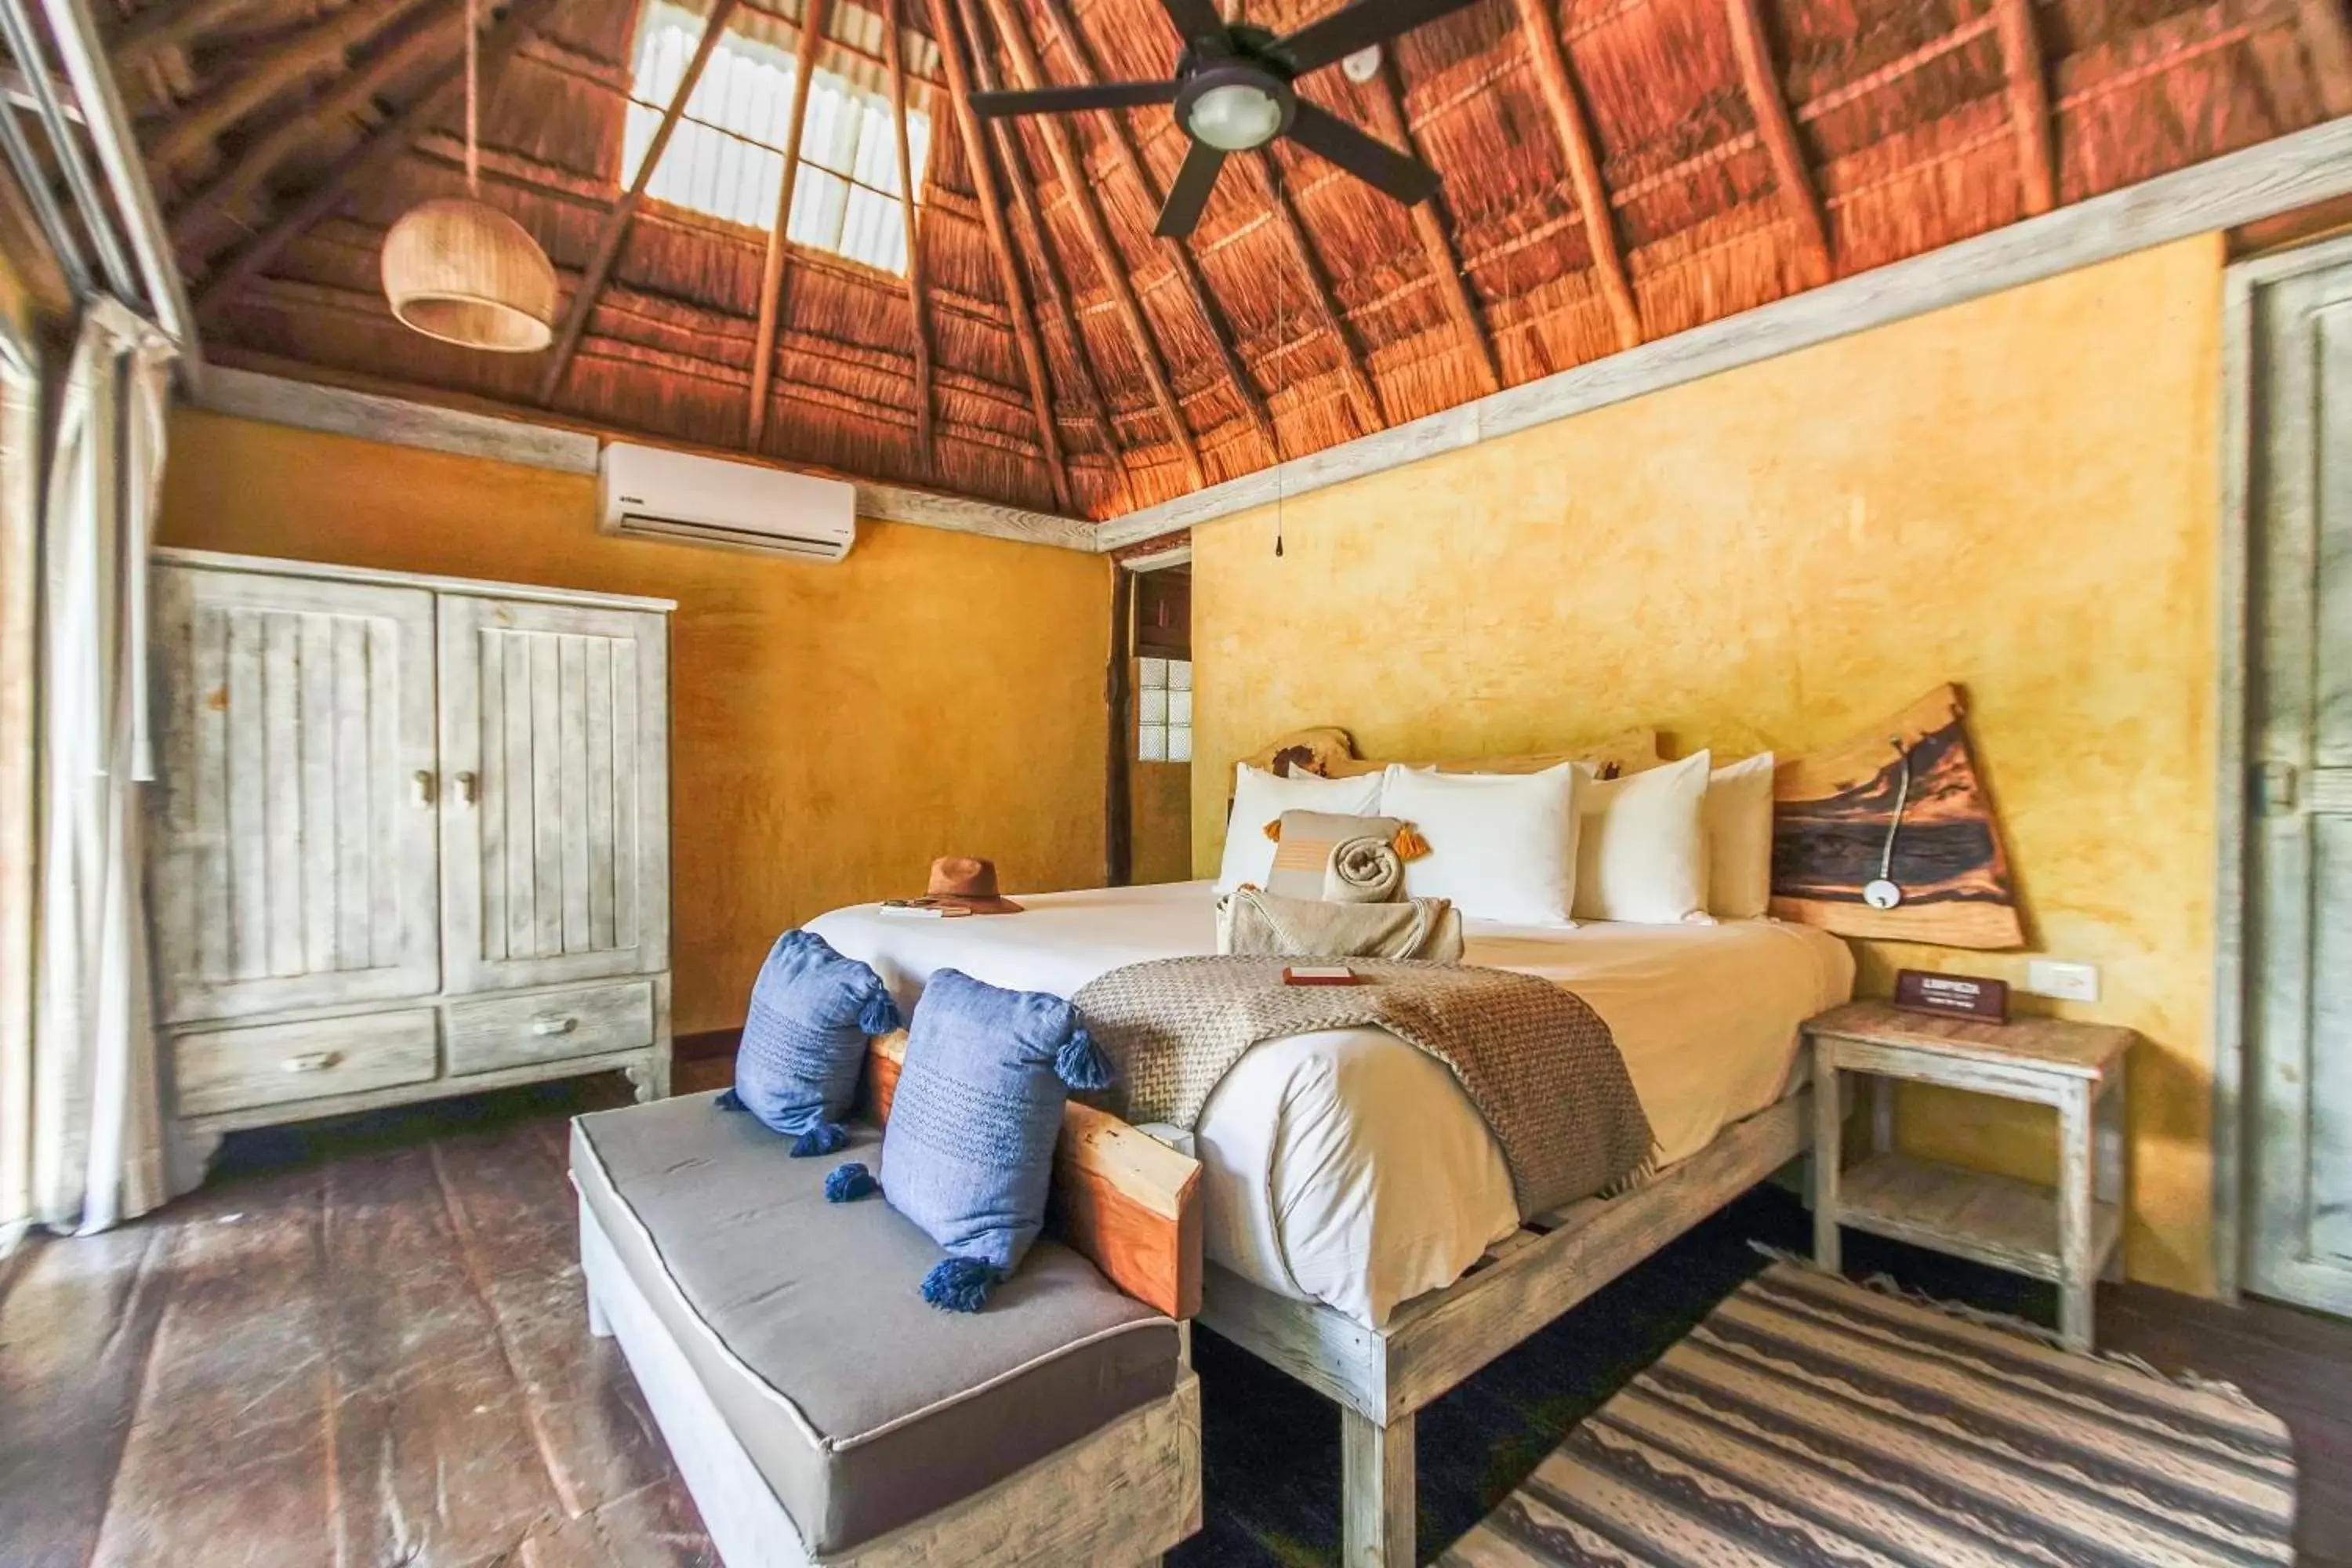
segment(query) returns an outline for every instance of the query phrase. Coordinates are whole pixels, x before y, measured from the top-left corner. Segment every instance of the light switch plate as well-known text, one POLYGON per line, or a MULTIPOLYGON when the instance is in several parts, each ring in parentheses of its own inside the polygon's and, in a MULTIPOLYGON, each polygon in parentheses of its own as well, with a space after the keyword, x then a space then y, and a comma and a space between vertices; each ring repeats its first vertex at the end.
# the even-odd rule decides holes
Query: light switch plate
POLYGON ((2039 958, 2029 960, 2027 978, 2022 989, 2032 994, 2053 998, 2084 1002, 2097 1002, 2100 994, 2099 969, 2095 964, 2039 958))

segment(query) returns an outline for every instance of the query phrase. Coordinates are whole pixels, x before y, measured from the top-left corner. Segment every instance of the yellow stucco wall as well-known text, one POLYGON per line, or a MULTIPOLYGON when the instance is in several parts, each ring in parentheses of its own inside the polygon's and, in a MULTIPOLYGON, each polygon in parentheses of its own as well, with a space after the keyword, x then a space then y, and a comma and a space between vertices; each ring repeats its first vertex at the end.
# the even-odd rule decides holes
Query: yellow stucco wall
POLYGON ((594 531, 593 479, 181 411, 173 417, 161 532, 168 544, 672 597, 673 948, 677 1029, 683 1034, 740 1024, 750 983, 775 934, 835 905, 919 891, 930 858, 950 851, 989 856, 1013 890, 1098 885, 1101 875, 1108 565, 1080 553, 894 524, 864 522, 856 550, 839 565, 814 565, 724 551, 604 538, 594 531))
MULTIPOLYGON (((1214 870, 1233 760, 1293 727, 1343 723, 1372 756, 1525 752, 1650 721, 1678 749, 1799 751, 1843 740, 1942 680, 1960 681, 2039 950, 2102 965, 2103 1001, 2064 1011, 2137 1027, 2148 1042, 2134 1058, 2132 1273, 2179 1289, 2210 1290, 2209 1106, 2215 815, 2212 710, 2221 244, 2217 236, 2137 255, 1302 497, 1283 507, 1281 559, 1271 508, 1195 530, 1192 605, 1196 688, 1195 868, 1214 870)), ((2053 1165, 2046 1120, 1986 1100, 1920 1095, 1905 1102, 1905 1142, 1942 1156, 2033 1175, 2053 1165)), ((2023 958, 1869 943, 1863 988, 1884 993, 1900 963, 2022 978, 2023 958)))

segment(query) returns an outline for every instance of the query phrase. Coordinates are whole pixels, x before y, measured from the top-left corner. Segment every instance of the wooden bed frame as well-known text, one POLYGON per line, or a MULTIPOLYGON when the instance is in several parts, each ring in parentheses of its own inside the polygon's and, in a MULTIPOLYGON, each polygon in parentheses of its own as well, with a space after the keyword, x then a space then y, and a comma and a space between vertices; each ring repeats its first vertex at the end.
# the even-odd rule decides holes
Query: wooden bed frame
MULTIPOLYGON (((1073 1102, 1066 1108, 1048 1226, 1093 1260, 1127 1293, 1208 1328, 1339 1404, 1342 1427, 1342 1559, 1346 1568, 1409 1568, 1415 1552, 1414 1437, 1416 1412, 1811 1148, 1814 1091, 1802 1083, 1771 1105, 1722 1130, 1706 1147, 1626 1195, 1581 1201, 1534 1217, 1486 1252, 1455 1283, 1405 1302, 1377 1330, 1322 1304, 1279 1294, 1202 1260, 1198 1163, 1112 1115, 1073 1102)), ((868 1087, 877 1120, 886 1115, 907 1041, 903 1032, 876 1038, 868 1058, 868 1087)))
MULTIPOLYGON (((579 1206, 591 1331, 618 1341, 722 1561, 731 1568, 905 1568, 980 1563, 1013 1568, 1060 1568, 1068 1563, 1155 1564, 1168 1549, 1199 1531, 1202 1516, 1199 1384, 1190 1366, 1189 1322, 1202 1300, 1199 1163, 1114 1117, 1072 1102, 1057 1145, 1049 1230, 1088 1258, 1122 1291, 1178 1320, 1182 1368, 1171 1392, 953 1505, 834 1556, 812 1558, 796 1527, 696 1375, 683 1352, 617 1258, 593 1209, 579 1206)), ((903 1031, 869 1042, 866 1109, 877 1124, 887 1118, 905 1052, 903 1031)))
POLYGON ((1324 1305, 1277 1294, 1213 1264, 1208 1268, 1200 1320, 1205 1326, 1339 1404, 1342 1427, 1342 1562, 1346 1568, 1405 1568, 1415 1561, 1414 1431, 1417 1412, 1810 1148, 1813 1094, 1807 1086, 1726 1129, 1706 1148, 1632 1193, 1612 1199, 1589 1199, 1536 1216, 1487 1251, 1454 1284, 1407 1301, 1376 1330, 1324 1305))

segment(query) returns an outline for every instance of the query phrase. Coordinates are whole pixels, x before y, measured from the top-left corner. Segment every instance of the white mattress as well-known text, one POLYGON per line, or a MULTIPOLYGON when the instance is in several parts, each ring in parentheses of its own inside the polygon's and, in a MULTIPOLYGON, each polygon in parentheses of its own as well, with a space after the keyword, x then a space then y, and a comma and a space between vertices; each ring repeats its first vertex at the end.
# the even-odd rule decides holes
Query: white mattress
MULTIPOLYGON (((1363 1026, 1265 1041, 1232 1068, 1207 1101, 1193 1135, 1204 1168, 1206 1257, 1270 1289, 1324 1303, 1366 1324, 1381 1325, 1398 1303, 1449 1283, 1518 1222, 1507 1169, 1485 1123, 1444 1066, 1385 1031, 1363 1026)), ((1609 1024, 1668 1164, 1697 1152, 1725 1126, 1770 1104, 1790 1087, 1801 1020, 1850 997, 1854 963, 1843 941, 1812 928, 1757 920, 1712 925, 1646 926, 1591 921, 1568 931, 1468 922, 1466 962, 1537 974, 1575 991, 1609 1024)), ((903 1007, 911 1009, 931 973, 949 966, 996 985, 1069 995, 1108 969, 1147 959, 1214 952, 1213 900, 1209 882, 1023 896, 1024 915, 918 920, 860 905, 809 922, 836 950, 873 964, 903 1007)))

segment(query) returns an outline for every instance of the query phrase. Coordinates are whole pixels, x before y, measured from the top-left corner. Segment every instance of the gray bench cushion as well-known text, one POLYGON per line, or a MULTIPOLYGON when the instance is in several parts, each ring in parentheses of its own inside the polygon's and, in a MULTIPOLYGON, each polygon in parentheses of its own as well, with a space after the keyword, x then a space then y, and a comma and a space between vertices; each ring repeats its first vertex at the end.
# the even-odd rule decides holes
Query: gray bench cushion
POLYGON ((577 1118, 571 1158, 578 1188, 633 1279, 815 1555, 844 1551, 961 1500, 1172 1390, 1180 1370, 1176 1324, 1112 1288, 1086 1259, 1057 1243, 1040 1242, 979 1314, 943 1313, 919 1299, 919 1280, 943 1255, 934 1243, 878 1199, 829 1205, 821 1193, 825 1173, 844 1159, 878 1164, 879 1132, 861 1124, 838 1156, 793 1160, 786 1141, 743 1114, 719 1111, 706 1094, 577 1118))

